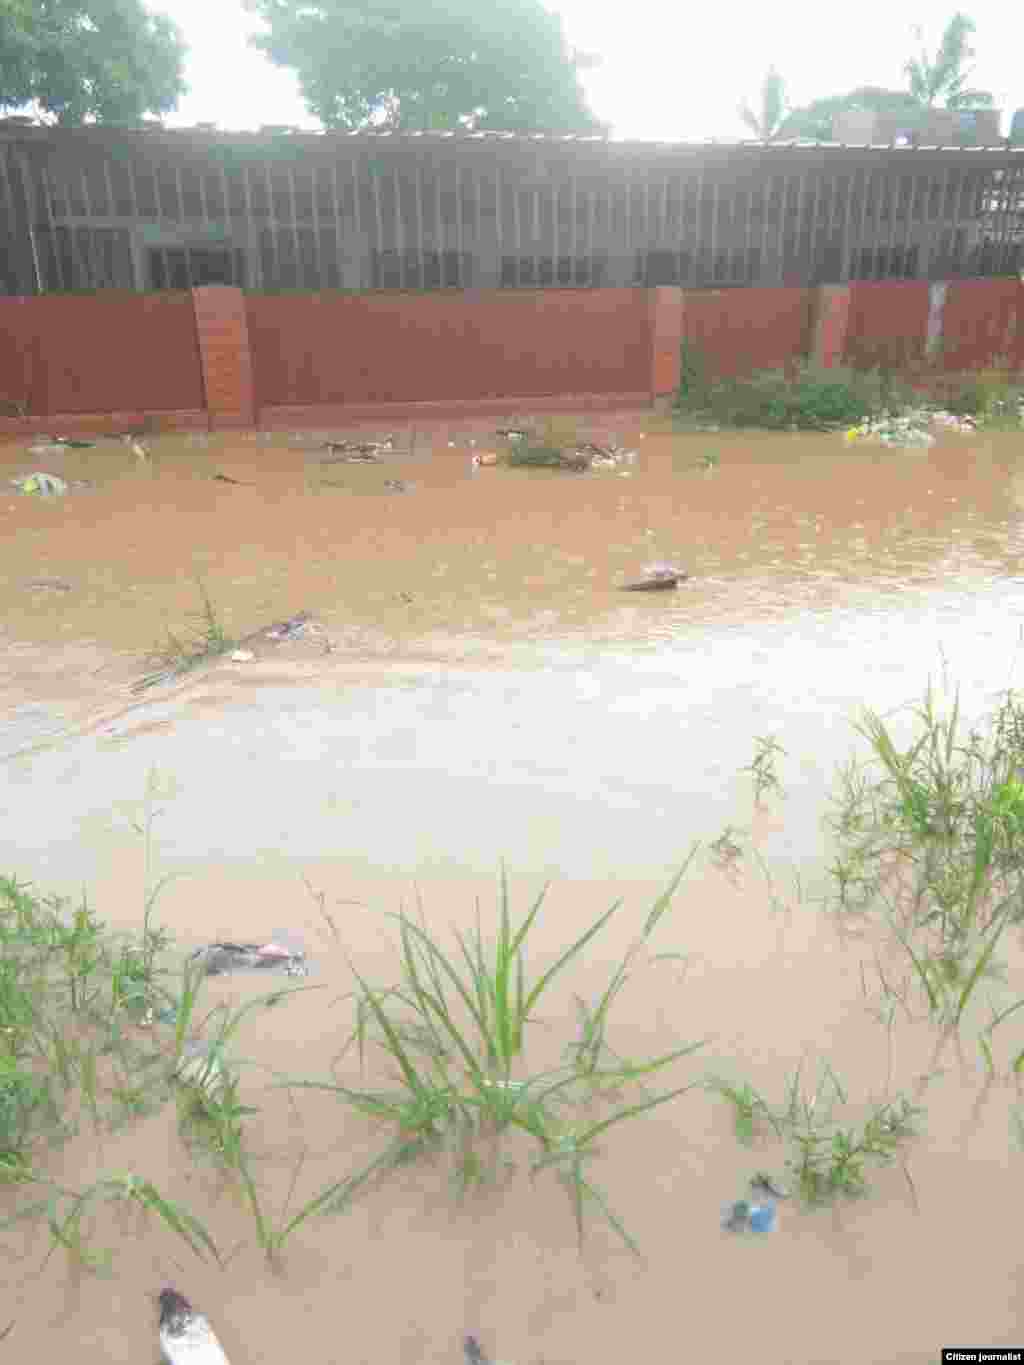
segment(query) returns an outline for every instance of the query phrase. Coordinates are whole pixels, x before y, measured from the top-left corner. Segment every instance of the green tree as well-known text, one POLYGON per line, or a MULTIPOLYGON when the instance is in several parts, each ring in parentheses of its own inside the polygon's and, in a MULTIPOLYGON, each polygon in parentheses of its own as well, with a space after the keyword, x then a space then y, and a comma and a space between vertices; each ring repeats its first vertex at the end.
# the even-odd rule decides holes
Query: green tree
MULTIPOLYGON (((919 58, 908 61, 905 67, 909 88, 903 91, 870 86, 861 87, 845 95, 824 97, 792 112, 779 130, 779 136, 831 141, 833 117, 841 113, 855 111, 914 113, 933 106, 940 97, 945 98, 945 107, 951 109, 990 108, 994 102, 991 92, 963 88, 971 72, 964 70, 965 64, 975 54, 966 42, 976 26, 969 18, 957 11, 944 30, 934 62, 923 49, 919 58)), ((913 31, 920 42, 922 33, 918 27, 913 31)))
POLYGON ((251 39, 275 64, 295 69, 307 107, 328 128, 358 129, 370 125, 402 130, 471 128, 521 132, 598 133, 604 128, 587 108, 578 73, 595 62, 567 47, 560 19, 536 0, 493 0, 487 5, 461 0, 425 5, 422 0, 244 0, 247 8, 265 22, 269 31, 251 39))
POLYGON ((776 136, 783 122, 786 112, 785 82, 772 66, 766 75, 760 91, 760 109, 756 114, 746 102, 739 107, 739 114, 744 123, 757 139, 764 141, 770 141, 776 136))
MULTIPOLYGON (((927 51, 922 47, 920 58, 909 60, 904 69, 908 79, 911 93, 921 107, 932 107, 938 97, 945 97, 945 108, 952 109, 991 108, 994 102, 991 92, 963 88, 971 72, 964 70, 964 64, 976 54, 968 45, 968 39, 975 30, 975 23, 961 12, 957 12, 944 30, 934 62, 930 61, 927 51)), ((913 29, 918 42, 924 40, 920 27, 913 29)))
POLYGON ((181 76, 186 48, 179 30, 167 17, 149 14, 137 0, 0 0, 0 109, 15 109, 36 104, 44 116, 65 127, 92 121, 120 123, 136 121, 145 113, 161 113, 173 109, 187 88, 181 76))

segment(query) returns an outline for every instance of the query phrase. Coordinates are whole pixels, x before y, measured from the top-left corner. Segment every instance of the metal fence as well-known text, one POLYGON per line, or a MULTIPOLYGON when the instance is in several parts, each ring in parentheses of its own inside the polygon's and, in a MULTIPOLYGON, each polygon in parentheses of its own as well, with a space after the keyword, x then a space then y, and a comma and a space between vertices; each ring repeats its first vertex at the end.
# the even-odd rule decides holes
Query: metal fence
POLYGON ((892 278, 938 278, 1015 273, 1024 268, 1024 153, 992 150, 838 152, 825 147, 716 148, 674 157, 624 145, 511 140, 417 144, 412 140, 281 139, 277 147, 179 134, 128 138, 34 134, 0 141, 0 292, 14 293, 126 288, 158 290, 221 282, 258 290, 505 288, 675 284, 691 287, 724 287, 892 278))

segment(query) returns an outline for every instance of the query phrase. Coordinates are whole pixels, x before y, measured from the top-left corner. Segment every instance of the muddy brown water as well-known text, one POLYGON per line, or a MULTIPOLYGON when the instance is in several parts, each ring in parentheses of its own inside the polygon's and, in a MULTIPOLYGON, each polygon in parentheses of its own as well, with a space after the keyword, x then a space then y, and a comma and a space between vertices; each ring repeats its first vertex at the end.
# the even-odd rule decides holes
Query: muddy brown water
MULTIPOLYGON (((279 1272, 266 1268, 238 1198, 212 1168, 185 1156, 169 1109, 111 1137, 83 1132, 47 1158, 53 1178, 80 1189, 104 1172, 134 1170, 200 1213, 231 1258, 225 1271, 203 1266, 162 1229, 122 1220, 97 1230, 115 1250, 113 1279, 80 1277, 48 1249, 45 1227, 6 1233, 0 1329, 13 1320, 8 1352, 140 1365, 156 1356, 152 1292, 171 1282, 209 1315, 232 1361, 277 1365, 300 1349, 311 1365, 458 1363, 465 1332, 506 1365, 755 1357, 770 1362, 936 1361, 941 1345, 1019 1345, 1024 1338, 1014 1196, 1023 1159, 1010 1128, 1015 1089, 986 1081, 973 1039, 936 1057, 934 1029, 919 1021, 880 1022, 860 968, 871 956, 815 903, 832 850, 820 825, 837 766, 864 749, 849 725, 863 704, 883 712, 919 699, 929 675, 958 682, 967 719, 987 713, 1019 678, 1024 436, 948 437, 926 452, 854 447, 828 436, 668 435, 625 415, 584 426, 584 439, 614 435, 641 453, 634 467, 582 476, 470 467, 471 453, 494 445, 484 425, 399 434, 399 449, 379 466, 323 465, 313 436, 156 438, 146 466, 112 443, 43 460, 0 446, 1 866, 44 889, 88 898, 113 925, 138 923, 145 875, 137 822, 149 773, 160 775, 154 868, 173 875, 158 912, 186 947, 213 937, 299 936, 316 967, 311 991, 251 1019, 240 1040, 261 1180, 273 1205, 302 1153, 301 1198, 356 1168, 382 1138, 327 1096, 288 1099, 267 1076, 326 1077, 348 1029, 349 961, 382 985, 394 979, 393 941, 380 912, 416 902, 441 934, 496 901, 497 868, 506 859, 517 912, 552 881, 534 952, 549 959, 619 896, 625 907, 544 1007, 536 1045, 548 1060, 572 1034, 572 993, 597 994, 660 889, 693 844, 734 826, 751 855, 731 877, 698 853, 654 946, 683 958, 641 966, 612 1011, 611 1046, 635 1059, 708 1037, 706 1048, 665 1075, 666 1087, 721 1073, 781 1101, 787 1076, 827 1059, 863 1103, 903 1090, 927 1110, 907 1165, 872 1170, 868 1198, 811 1214, 782 1203, 775 1233, 741 1241, 720 1231, 720 1212, 758 1168, 782 1169, 782 1148, 740 1146, 725 1105, 696 1089, 609 1136, 593 1175, 646 1254, 641 1264, 594 1218, 581 1256, 567 1198, 547 1172, 530 1184, 521 1166, 503 1185, 458 1204, 441 1168, 414 1165, 365 1194, 345 1215, 302 1225, 279 1272), (309 609, 322 631, 214 665, 137 697, 131 690, 161 636, 194 628, 199 576, 233 638, 309 609), (755 811, 747 765, 759 735, 777 736, 784 796, 755 811), (651 560, 675 560, 693 575, 675 594, 619 595, 615 586, 651 560), (6 492, 8 477, 38 468, 95 484, 50 503, 6 492), (386 478, 416 485, 393 495, 386 478)), ((244 1000, 266 984, 240 975, 210 985, 213 998, 244 1000)))

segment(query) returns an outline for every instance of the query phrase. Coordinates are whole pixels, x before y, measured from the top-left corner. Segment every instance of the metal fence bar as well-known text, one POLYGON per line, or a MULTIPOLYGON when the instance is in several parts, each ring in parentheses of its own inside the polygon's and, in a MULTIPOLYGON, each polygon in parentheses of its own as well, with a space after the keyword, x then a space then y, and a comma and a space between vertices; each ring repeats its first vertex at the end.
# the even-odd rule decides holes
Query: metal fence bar
MULTIPOLYGON (((105 282, 105 269, 98 267, 96 231, 90 227, 86 229, 88 236, 88 273, 90 281, 88 288, 98 288, 96 281, 101 280, 105 282)), ((91 220, 93 215, 85 168, 81 167, 80 174, 83 202, 86 211, 85 216, 91 220)))
POLYGON ((295 276, 297 288, 306 289, 306 272, 301 247, 297 211, 297 203, 294 168, 290 164, 287 169, 293 250, 295 263, 295 276))
POLYGON ((513 225, 515 253, 514 283, 516 287, 521 287, 521 262, 522 252, 520 186, 516 184, 513 189, 512 207, 513 211, 513 225))
POLYGON ((419 288, 426 289, 426 276, 424 242, 424 217, 423 194, 422 163, 417 158, 415 171, 417 236, 419 267, 419 288))
POLYGON ((317 259, 316 266, 317 290, 326 289, 325 278, 324 258, 322 244, 321 222, 319 208, 319 187, 318 174, 319 168, 315 163, 310 166, 311 181, 313 228, 317 259))
POLYGON ((64 271, 59 242, 57 238, 55 220, 53 215, 52 196, 52 191, 47 170, 44 166, 41 170, 41 178, 43 190, 43 197, 47 213, 52 251, 60 291, 64 292, 66 288, 64 271))
MULTIPOLYGON (((905 230, 903 244, 903 256, 906 270, 911 259, 911 245, 917 200, 918 176, 915 172, 911 177, 911 192, 908 200, 905 230)), ((913 278, 917 276, 919 263, 915 260, 913 278)))
POLYGON ((263 290, 264 284, 262 229, 257 229, 252 207, 252 196, 248 162, 243 162, 242 171, 243 198, 247 223, 247 238, 250 244, 255 240, 254 266, 255 265, 253 284, 258 290, 263 290))
POLYGON ((337 167, 337 162, 331 162, 331 189, 332 205, 334 216, 335 270, 339 289, 343 286, 342 259, 342 237, 343 233, 337 167))
POLYGON ((399 261, 399 287, 405 289, 407 282, 407 276, 405 258, 405 249, 404 231, 402 220, 399 173, 397 166, 393 172, 394 217, 395 223, 394 237, 399 261))
POLYGON ((32 177, 31 166, 26 155, 23 152, 16 154, 21 175, 26 214, 37 293, 44 293, 48 284, 48 277, 44 275, 40 260, 36 230, 38 215, 38 198, 36 185, 32 177))
POLYGON ((282 288, 282 277, 279 238, 279 232, 274 201, 272 180, 269 162, 264 160, 263 164, 265 185, 267 197, 268 221, 272 251, 274 282, 275 288, 282 288))
POLYGON ((196 170, 198 180, 200 204, 201 216, 204 226, 209 226, 210 220, 205 184, 205 174, 201 167, 196 170))

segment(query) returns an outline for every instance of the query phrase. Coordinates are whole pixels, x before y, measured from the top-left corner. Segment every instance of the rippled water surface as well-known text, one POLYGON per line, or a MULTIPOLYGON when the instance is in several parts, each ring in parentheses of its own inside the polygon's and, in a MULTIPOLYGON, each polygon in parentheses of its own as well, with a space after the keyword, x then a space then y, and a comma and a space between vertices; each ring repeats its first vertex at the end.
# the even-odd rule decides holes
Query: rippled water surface
MULTIPOLYGON (((671 435, 629 416, 589 423, 583 437, 614 437, 639 452, 635 465, 584 475, 471 467, 470 454, 495 445, 486 426, 398 434, 398 449, 379 466, 325 464, 312 436, 156 438, 144 466, 114 443, 42 460, 0 446, 0 478, 40 468, 95 485, 51 502, 0 493, 0 849, 4 868, 49 890, 88 897, 116 925, 138 920, 145 876, 136 822, 148 772, 165 782, 154 848, 160 872, 174 873, 158 908, 181 942, 274 934, 284 924, 305 941, 323 988, 255 1020, 242 1051, 286 1075, 325 1076, 347 1033, 348 959, 383 984, 396 972, 379 913, 415 899, 440 933, 495 902, 499 861, 506 859, 518 912, 551 880, 537 951, 554 955, 620 895, 630 918, 593 944, 566 989, 596 994, 658 891, 692 846, 733 827, 748 853, 729 877, 703 851, 690 867, 659 947, 682 958, 644 969, 615 1003, 612 1044, 636 1058, 709 1037, 671 1083, 728 1073, 778 1097, 800 1059, 827 1059, 864 1102, 892 1089, 920 1095, 928 1113, 907 1165, 872 1173, 869 1198, 810 1215, 785 1206, 777 1231, 749 1244, 722 1235, 718 1216, 753 1171, 783 1154, 740 1147, 724 1105, 697 1089, 608 1137, 599 1180, 647 1256, 638 1264, 598 1221, 580 1257, 569 1203, 555 1183, 513 1184, 458 1207, 438 1170, 412 1168, 335 1218, 302 1226, 280 1276, 265 1270, 244 1213, 213 1172, 188 1161, 166 1113, 102 1143, 85 1131, 49 1159, 68 1185, 113 1168, 149 1173, 241 1249, 221 1273, 155 1234, 122 1227, 113 1282, 76 1281, 58 1256, 39 1275, 46 1235, 17 1246, 8 1348, 94 1362, 153 1358, 152 1290, 170 1279, 214 1317, 232 1362, 281 1362, 301 1338, 309 1362, 457 1362, 467 1330, 507 1365, 753 1357, 773 1362, 935 1361, 943 1344, 1020 1344, 1020 1276, 1010 1206, 1023 1159, 1011 1134, 1012 1088, 985 1079, 973 1041, 936 1061, 934 1033, 920 1021, 883 1026, 864 987, 864 946, 844 941, 818 902, 832 852, 822 825, 837 766, 864 749, 849 724, 863 705, 885 712, 920 699, 929 676, 958 682, 967 719, 985 714, 1020 677, 1022 436, 948 437, 926 452, 850 447, 834 436, 671 435), (250 640, 251 661, 219 660, 167 686, 133 694, 155 644, 196 627, 199 579, 232 638, 308 609, 321 629, 286 643, 250 640), (757 736, 776 737, 783 794, 754 809, 749 771, 757 736), (692 575, 675 593, 621 594, 618 586, 653 560, 676 561, 692 575)), ((300 1147, 310 1191, 356 1166, 371 1140, 365 1122, 327 1102, 288 1103, 254 1073, 263 1178, 283 1198, 300 1147)), ((551 1036, 572 1029, 572 999, 551 996, 551 1036)), ((240 977, 216 988, 233 1000, 258 988, 240 977)))

